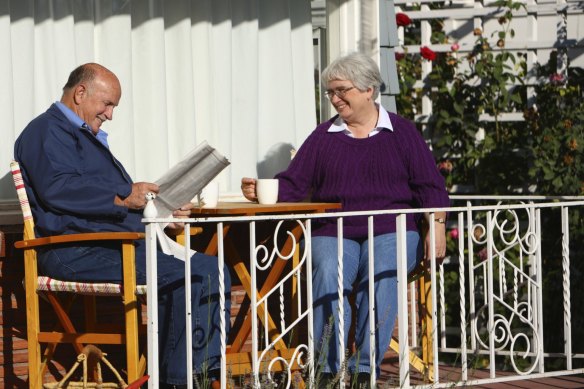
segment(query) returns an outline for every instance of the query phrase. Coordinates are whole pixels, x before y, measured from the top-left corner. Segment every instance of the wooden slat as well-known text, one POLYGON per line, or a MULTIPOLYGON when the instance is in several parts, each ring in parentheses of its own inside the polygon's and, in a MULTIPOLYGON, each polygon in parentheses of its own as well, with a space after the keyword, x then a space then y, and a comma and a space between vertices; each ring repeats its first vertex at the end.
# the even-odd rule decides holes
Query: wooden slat
POLYGON ((45 237, 15 242, 15 247, 21 249, 36 247, 52 244, 56 244, 72 242, 91 241, 116 240, 134 240, 143 239, 146 235, 143 233, 129 232, 105 232, 101 233, 93 233, 73 234, 45 237))
POLYGON ((125 341, 125 335, 121 334, 84 333, 82 334, 71 334, 52 332, 40 332, 38 335, 39 342, 44 343, 74 343, 76 342, 84 344, 94 343, 97 344, 123 344, 125 341))

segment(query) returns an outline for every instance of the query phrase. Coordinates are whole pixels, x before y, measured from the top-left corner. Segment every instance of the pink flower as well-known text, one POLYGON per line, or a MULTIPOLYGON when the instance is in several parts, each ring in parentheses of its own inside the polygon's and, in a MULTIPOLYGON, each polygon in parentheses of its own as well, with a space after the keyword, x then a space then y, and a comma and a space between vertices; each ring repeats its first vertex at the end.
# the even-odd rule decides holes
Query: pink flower
POLYGON ((433 61, 436 59, 436 53, 426 46, 422 47, 421 46, 420 52, 422 57, 428 60, 433 61))
POLYGON ((484 261, 488 259, 488 253, 486 248, 484 248, 477 253, 477 254, 479 261, 484 261))
POLYGON ((396 22, 398 26, 400 26, 404 27, 409 25, 413 22, 412 21, 406 14, 402 13, 397 13, 396 16, 396 22))
POLYGON ((561 85, 565 83, 566 81, 563 75, 559 73, 555 73, 551 75, 550 75, 549 79, 552 84, 555 85, 561 85))
POLYGON ((459 234, 459 232, 457 228, 456 228, 449 230, 449 234, 450 238, 454 239, 455 241, 458 238, 459 234))
POLYGON ((451 51, 457 52, 460 48, 459 44, 456 42, 451 45, 451 51))
POLYGON ((438 164, 438 169, 443 175, 447 175, 451 173, 453 169, 453 165, 451 161, 450 160, 446 160, 441 162, 438 164))

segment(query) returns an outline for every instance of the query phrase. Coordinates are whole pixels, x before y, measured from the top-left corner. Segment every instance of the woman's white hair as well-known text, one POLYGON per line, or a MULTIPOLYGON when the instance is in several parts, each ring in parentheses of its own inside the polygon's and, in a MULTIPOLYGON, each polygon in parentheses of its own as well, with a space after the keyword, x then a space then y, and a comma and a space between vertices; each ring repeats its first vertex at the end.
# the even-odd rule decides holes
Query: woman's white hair
POLYGON ((377 64, 369 57, 362 53, 356 52, 335 59, 322 73, 321 81, 323 86, 326 88, 329 82, 336 80, 344 80, 351 81, 359 91, 366 91, 369 87, 373 88, 373 92, 372 99, 377 99, 383 81, 377 64))

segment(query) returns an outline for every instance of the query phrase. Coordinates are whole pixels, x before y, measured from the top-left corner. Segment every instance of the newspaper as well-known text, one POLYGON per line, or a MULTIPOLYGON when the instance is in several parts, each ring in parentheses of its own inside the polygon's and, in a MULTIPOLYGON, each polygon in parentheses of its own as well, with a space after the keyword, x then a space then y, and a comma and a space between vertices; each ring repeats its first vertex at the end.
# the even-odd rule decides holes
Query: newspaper
MULTIPOLYGON (((155 182, 159 187, 159 192, 153 202, 156 212, 156 217, 161 218, 171 217, 173 211, 188 203, 211 181, 224 169, 231 163, 226 158, 205 141, 204 141, 155 182)), ((185 248, 163 233, 164 225, 157 224, 157 234, 159 238, 159 244, 163 252, 183 260, 185 256, 185 248)), ((191 255, 195 253, 192 249, 191 255)))

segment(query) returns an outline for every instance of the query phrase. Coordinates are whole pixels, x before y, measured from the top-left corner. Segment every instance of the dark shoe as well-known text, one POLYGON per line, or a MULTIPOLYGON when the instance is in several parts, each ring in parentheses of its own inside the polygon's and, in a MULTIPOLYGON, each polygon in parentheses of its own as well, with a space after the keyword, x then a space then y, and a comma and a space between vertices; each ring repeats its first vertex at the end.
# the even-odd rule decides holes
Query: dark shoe
MULTIPOLYGON (((352 389, 371 389, 370 381, 371 377, 372 376, 368 373, 356 373, 358 374, 353 373, 350 377, 350 383, 349 388, 352 389)), ((376 385, 373 387, 376 388, 376 385)))

